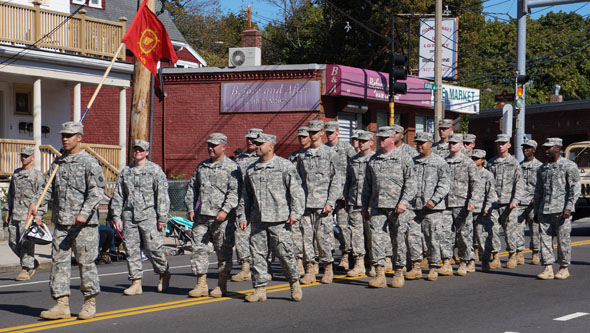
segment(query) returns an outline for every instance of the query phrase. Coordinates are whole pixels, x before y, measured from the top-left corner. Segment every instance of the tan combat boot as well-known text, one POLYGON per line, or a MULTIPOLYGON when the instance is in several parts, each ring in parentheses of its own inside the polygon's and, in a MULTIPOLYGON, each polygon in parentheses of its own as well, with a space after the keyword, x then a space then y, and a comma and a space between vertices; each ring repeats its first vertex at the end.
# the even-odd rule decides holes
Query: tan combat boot
POLYGON ((371 266, 369 270, 366 275, 370 277, 375 277, 376 275, 376 273, 375 266, 371 266))
POLYGON ((451 260, 449 259, 444 259, 443 261, 443 265, 442 267, 438 269, 438 274, 442 276, 452 276, 453 274, 453 268, 451 265, 451 260))
POLYGON ((197 276, 197 283, 194 289, 193 289, 187 294, 191 297, 197 298, 198 297, 204 297, 208 296, 209 292, 207 283, 206 278, 206 274, 200 274, 198 275, 197 276))
POLYGON ((319 275, 319 262, 317 262, 313 264, 314 273, 315 275, 319 275))
POLYGON ((505 267, 505 268, 512 269, 517 267, 517 264, 516 253, 510 253, 509 255, 509 259, 506 264, 505 267))
POLYGON ((251 294, 245 297, 245 301, 253 303, 254 302, 263 302, 267 300, 266 289, 263 287, 256 287, 254 293, 251 294))
POLYGON ((294 282, 290 282, 291 298, 294 301, 298 302, 302 300, 302 291, 299 280, 294 282))
POLYGON ((470 260, 467 265, 467 272, 475 272, 476 268, 475 270, 475 260, 470 260))
POLYGON ((210 296, 214 298, 218 298, 223 297, 226 295, 227 291, 227 285, 228 275, 220 272, 218 280, 218 285, 210 292, 210 296))
POLYGON ((480 261, 479 252, 478 248, 475 248, 474 252, 475 256, 475 260, 480 261))
POLYGON ((347 253, 343 253, 340 261, 338 265, 339 268, 346 271, 349 270, 349 254, 347 253))
POLYGON ((416 261, 412 263, 412 267, 410 271, 408 271, 405 275, 405 279, 410 280, 418 279, 422 278, 422 274, 421 263, 420 261, 416 261))
POLYGON ((333 263, 324 262, 324 273, 322 277, 321 282, 323 284, 331 284, 333 281, 333 263))
POLYGON ((364 260, 364 256, 359 256, 355 258, 355 264, 352 270, 347 271, 347 276, 350 277, 356 277, 361 276, 365 274, 364 260))
POLYGON ((311 284, 316 282, 316 277, 314 265, 313 263, 306 263, 306 268, 304 277, 300 280, 301 284, 305 285, 307 284, 311 284))
POLYGON ((303 260, 301 258, 297 258, 296 260, 297 262, 297 266, 299 273, 300 277, 301 276, 305 274, 304 264, 303 266, 303 260))
POLYGON ((404 286, 405 282, 405 281, 402 268, 400 267, 398 267, 395 271, 391 284, 391 287, 396 288, 401 288, 404 286))
POLYGON ((429 272, 427 276, 427 280, 430 281, 436 281, 438 278, 438 268, 435 266, 430 266, 430 268, 429 272))
POLYGON ((393 267, 391 257, 386 257, 386 259, 384 269, 385 273, 393 273, 393 267))
POLYGON ((428 258, 427 260, 427 258, 423 258, 421 262, 420 263, 420 267, 423 268, 429 268, 428 258))
POLYGON ((460 276, 466 276, 467 274, 467 266, 465 262, 466 261, 461 260, 459 264, 459 266, 457 270, 457 275, 460 276))
POLYGON ((517 261, 518 266, 519 265, 523 265, 525 263, 524 256, 523 252, 521 251, 517 251, 516 257, 517 261))
POLYGON ((241 271, 237 274, 233 276, 232 276, 231 280, 235 282, 250 281, 251 279, 250 263, 248 261, 244 261, 241 265, 241 271))
POLYGON ((564 267, 562 266, 555 275, 554 274, 555 279, 563 280, 567 279, 570 275, 568 268, 569 267, 564 267))
POLYGON ((164 273, 160 274, 159 282, 157 288, 158 292, 163 293, 161 292, 166 292, 169 286, 171 275, 169 271, 165 271, 164 273))
POLYGON ((537 278, 543 280, 549 280, 554 279, 554 277, 552 265, 546 265, 545 268, 545 270, 541 273, 537 275, 537 278))
POLYGON ((534 265, 539 265, 540 263, 539 251, 537 250, 538 251, 533 251, 532 260, 531 264, 534 265))
POLYGON ((134 279, 136 280, 132 280, 132 282, 129 288, 125 289, 123 293, 126 295, 130 296, 135 295, 141 295, 142 293, 142 279, 134 279))
POLYGON ((85 320, 91 319, 95 317, 96 311, 96 302, 95 295, 91 295, 93 296, 86 296, 81 310, 78 315, 78 319, 85 320))
POLYGON ((64 296, 56 298, 56 303, 51 309, 41 312, 40 317, 44 319, 64 319, 71 318, 69 303, 69 296, 64 296))
POLYGON ((500 269, 501 267, 501 263, 499 253, 493 253, 493 255, 494 259, 492 261, 489 266, 491 270, 492 269, 500 269))
POLYGON ((376 266, 375 271, 376 269, 376 276, 368 282, 368 286, 370 287, 377 288, 386 288, 387 286, 384 266, 376 266))
POLYGON ((31 279, 31 276, 26 268, 23 268, 15 278, 16 281, 27 281, 31 279))

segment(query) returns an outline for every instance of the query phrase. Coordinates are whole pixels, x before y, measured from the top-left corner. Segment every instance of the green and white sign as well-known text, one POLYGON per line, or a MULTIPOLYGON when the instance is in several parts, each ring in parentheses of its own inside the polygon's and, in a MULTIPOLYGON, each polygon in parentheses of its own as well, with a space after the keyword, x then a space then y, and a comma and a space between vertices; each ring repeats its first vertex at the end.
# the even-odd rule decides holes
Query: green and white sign
MULTIPOLYGON (((480 109, 480 90, 471 88, 442 84, 442 96, 445 107, 445 110, 454 111, 459 113, 472 114, 478 114, 480 109)), ((431 101, 431 106, 434 107, 434 94, 432 94, 431 101)))

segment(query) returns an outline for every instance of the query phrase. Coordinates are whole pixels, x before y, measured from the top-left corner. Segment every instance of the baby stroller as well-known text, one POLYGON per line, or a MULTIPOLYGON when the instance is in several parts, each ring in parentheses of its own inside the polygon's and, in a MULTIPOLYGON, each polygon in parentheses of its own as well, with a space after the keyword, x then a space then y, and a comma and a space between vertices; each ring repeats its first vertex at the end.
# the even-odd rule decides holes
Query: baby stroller
POLYGON ((191 235, 193 224, 190 220, 177 216, 173 216, 168 219, 166 225, 166 237, 172 237, 175 239, 175 243, 176 249, 171 251, 171 255, 179 255, 184 254, 184 248, 190 240, 190 242, 194 243, 194 240, 191 235))

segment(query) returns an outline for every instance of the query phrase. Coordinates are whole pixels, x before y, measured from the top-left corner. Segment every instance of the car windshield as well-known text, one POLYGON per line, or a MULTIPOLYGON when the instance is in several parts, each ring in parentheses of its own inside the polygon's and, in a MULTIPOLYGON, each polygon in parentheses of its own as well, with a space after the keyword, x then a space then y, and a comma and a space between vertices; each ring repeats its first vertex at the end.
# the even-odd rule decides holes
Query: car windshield
POLYGON ((569 152, 568 159, 572 160, 573 161, 577 164, 579 168, 586 167, 590 167, 590 148, 582 147, 578 147, 571 149, 569 152))

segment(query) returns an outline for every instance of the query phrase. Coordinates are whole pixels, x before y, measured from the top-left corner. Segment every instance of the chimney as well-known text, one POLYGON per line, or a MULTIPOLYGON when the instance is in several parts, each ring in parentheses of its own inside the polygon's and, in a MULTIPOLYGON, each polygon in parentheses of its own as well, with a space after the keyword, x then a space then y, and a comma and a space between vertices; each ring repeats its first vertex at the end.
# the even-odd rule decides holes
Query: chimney
POLYGON ((560 85, 556 84, 552 86, 553 90, 554 88, 555 94, 550 96, 550 103, 559 103, 563 101, 563 96, 559 94, 561 87, 560 85))
POLYGON ((255 26, 252 26, 251 19, 251 7, 252 6, 248 5, 248 25, 246 30, 242 31, 241 36, 241 43, 242 47, 253 47, 262 48, 262 32, 258 30, 255 26))

